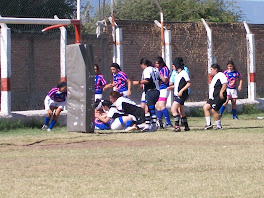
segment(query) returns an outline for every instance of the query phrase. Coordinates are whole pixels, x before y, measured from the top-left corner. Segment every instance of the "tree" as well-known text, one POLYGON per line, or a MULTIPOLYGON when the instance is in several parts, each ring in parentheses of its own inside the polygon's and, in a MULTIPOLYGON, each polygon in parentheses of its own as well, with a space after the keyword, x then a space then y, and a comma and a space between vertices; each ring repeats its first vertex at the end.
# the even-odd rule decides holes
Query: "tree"
MULTIPOLYGON (((166 21, 195 21, 199 21, 204 18, 211 22, 237 22, 242 18, 240 12, 240 8, 231 9, 235 7, 235 1, 218 0, 158 0, 159 3, 163 11, 164 15, 166 21)), ((160 18, 159 10, 154 0, 132 0, 134 1, 126 0, 116 0, 116 18, 128 20, 154 20, 160 18)))

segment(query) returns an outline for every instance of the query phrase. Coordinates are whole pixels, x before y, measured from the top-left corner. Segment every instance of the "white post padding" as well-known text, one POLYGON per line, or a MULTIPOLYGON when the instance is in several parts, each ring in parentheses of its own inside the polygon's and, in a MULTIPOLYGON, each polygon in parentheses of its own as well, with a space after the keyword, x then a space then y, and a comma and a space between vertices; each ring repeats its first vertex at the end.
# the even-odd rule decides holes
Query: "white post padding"
POLYGON ((124 67, 123 62, 123 47, 122 40, 123 42, 122 37, 122 28, 117 27, 116 30, 116 61, 119 65, 122 71, 123 71, 124 68, 122 67, 124 67))
POLYGON ((61 75, 61 81, 66 81, 66 53, 67 37, 67 31, 65 27, 60 27, 61 34, 60 37, 60 59, 61 75))
POLYGON ((11 114, 11 91, 8 89, 10 88, 9 86, 11 74, 11 32, 10 28, 7 27, 6 24, 1 24, 1 71, 1 87, 3 87, 2 83, 6 83, 5 84, 6 87, 3 89, 1 89, 1 112, 8 114, 8 115, 11 114))
POLYGON ((256 87, 255 74, 256 70, 255 57, 255 38, 254 34, 247 34, 248 48, 248 98, 251 100, 256 100, 256 87))
MULTIPOLYGON (((172 71, 172 54, 171 37, 171 31, 166 29, 164 32, 165 48, 165 62, 170 71, 172 71)), ((171 107, 173 100, 173 92, 170 91, 170 94, 167 100, 167 107, 171 107)))

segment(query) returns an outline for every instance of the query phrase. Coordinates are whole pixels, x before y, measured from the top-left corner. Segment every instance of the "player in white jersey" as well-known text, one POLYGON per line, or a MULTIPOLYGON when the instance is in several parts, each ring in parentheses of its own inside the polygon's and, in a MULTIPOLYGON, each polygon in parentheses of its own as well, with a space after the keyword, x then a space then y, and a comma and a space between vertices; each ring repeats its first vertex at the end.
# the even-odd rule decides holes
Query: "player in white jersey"
POLYGON ((134 121, 136 121, 136 118, 132 115, 128 115, 123 112, 119 111, 115 106, 113 106, 111 102, 107 100, 97 100, 95 103, 95 108, 98 109, 102 108, 102 109, 105 113, 105 115, 96 115, 97 119, 98 119, 104 123, 109 123, 111 129, 114 130, 129 129, 133 122, 134 121))
POLYGON ((205 130, 212 129, 213 127, 211 123, 210 110, 212 110, 213 117, 214 117, 217 128, 215 129, 222 129, 222 127, 219 113, 218 112, 222 105, 226 102, 227 96, 226 87, 227 89, 227 81, 228 83, 226 76, 220 70, 220 66, 216 63, 211 66, 211 74, 213 78, 210 84, 209 96, 209 100, 207 102, 203 107, 205 117, 206 121, 206 125, 204 129, 205 130))
POLYGON ((173 62, 174 67, 176 68, 177 74, 175 77, 173 84, 174 90, 174 101, 171 107, 171 111, 175 121, 175 127, 173 131, 177 132, 181 131, 179 123, 180 119, 182 120, 182 124, 183 124, 185 128, 184 129, 185 131, 189 131, 190 129, 188 125, 187 119, 184 108, 184 102, 188 99, 189 95, 189 93, 188 89, 191 85, 189 76, 185 70, 183 69, 184 65, 177 59, 176 58, 173 62))
POLYGON ((157 123, 156 125, 157 118, 155 109, 155 105, 158 100, 159 96, 159 85, 160 77, 158 69, 152 66, 152 62, 148 60, 143 58, 140 61, 141 68, 143 69, 141 81, 134 81, 133 84, 143 84, 143 88, 145 93, 145 101, 149 111, 145 111, 145 113, 146 127, 142 130, 145 131, 156 131, 157 129, 157 123))

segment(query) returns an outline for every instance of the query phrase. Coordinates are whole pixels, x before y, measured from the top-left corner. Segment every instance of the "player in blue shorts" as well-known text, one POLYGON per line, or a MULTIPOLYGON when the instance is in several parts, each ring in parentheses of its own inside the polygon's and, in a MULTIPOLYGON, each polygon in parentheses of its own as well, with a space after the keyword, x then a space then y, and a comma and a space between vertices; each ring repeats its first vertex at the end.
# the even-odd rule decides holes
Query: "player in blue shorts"
POLYGON ((61 83, 57 85, 57 87, 52 88, 49 92, 44 101, 45 108, 48 112, 45 119, 45 123, 42 127, 42 131, 43 130, 51 131, 57 120, 61 112, 62 111, 63 111, 66 104, 67 92, 67 86, 66 82, 61 82, 61 83), (49 126, 49 124, 51 117, 52 119, 52 120, 49 126))

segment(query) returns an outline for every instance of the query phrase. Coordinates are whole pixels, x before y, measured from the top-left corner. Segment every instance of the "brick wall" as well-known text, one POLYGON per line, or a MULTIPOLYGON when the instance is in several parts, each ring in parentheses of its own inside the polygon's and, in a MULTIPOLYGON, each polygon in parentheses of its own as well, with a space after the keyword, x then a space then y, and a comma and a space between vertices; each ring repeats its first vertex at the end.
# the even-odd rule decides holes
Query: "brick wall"
MULTIPOLYGON (((27 33, 18 33, 12 32, 12 74, 11 78, 12 100, 12 110, 19 110, 42 109, 45 96, 50 89, 60 81, 59 44, 60 32, 49 34, 27 33)), ((165 23, 166 28, 172 31, 172 42, 173 58, 179 56, 183 57, 184 61, 189 68, 192 86, 189 101, 199 101, 207 99, 208 92, 207 77, 207 48, 206 31, 202 23, 165 23)), ((143 57, 147 58, 154 62, 155 58, 161 55, 160 36, 160 29, 151 22, 123 21, 117 21, 117 23, 123 30, 124 70, 131 79, 140 79, 142 71, 139 64, 140 59, 143 57)), ((247 50, 245 37, 246 35, 243 24, 215 23, 209 24, 213 31, 213 37, 214 53, 220 66, 225 70, 228 59, 233 59, 236 65, 238 70, 242 73, 244 82, 243 90, 239 95, 240 98, 247 98, 247 61, 246 54, 247 50)), ((112 77, 110 73, 110 65, 112 61, 112 50, 111 25, 106 28, 106 33, 97 38, 96 35, 82 35, 82 41, 85 45, 87 43, 94 45, 94 51, 95 63, 99 64, 104 75, 108 82, 112 81, 112 77)), ((264 83, 262 79, 264 72, 263 66, 264 50, 264 25, 250 25, 251 32, 255 34, 256 46, 256 63, 257 97, 263 97, 264 83)), ((139 103, 142 90, 138 87, 133 87, 132 92, 132 99, 139 103)), ((74 35, 68 33, 68 44, 74 43, 74 35)), ((103 94, 106 98, 110 90, 103 94)))

